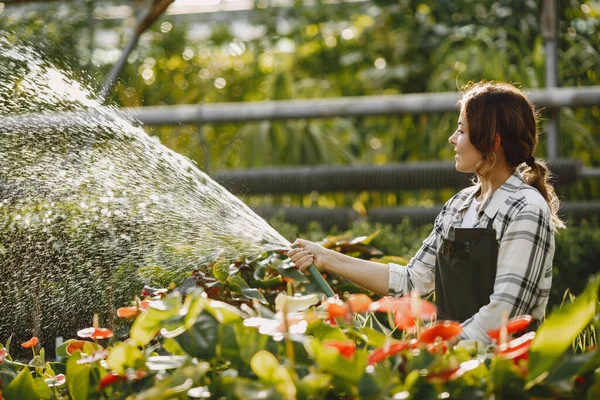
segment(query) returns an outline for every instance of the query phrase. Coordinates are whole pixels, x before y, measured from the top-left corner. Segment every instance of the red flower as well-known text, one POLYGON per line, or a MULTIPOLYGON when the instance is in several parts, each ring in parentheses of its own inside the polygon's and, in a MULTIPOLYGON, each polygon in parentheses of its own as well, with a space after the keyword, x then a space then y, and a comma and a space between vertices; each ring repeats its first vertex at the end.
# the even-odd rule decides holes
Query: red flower
POLYGON ((453 321, 442 321, 438 322, 421 333, 419 341, 423 343, 434 343, 438 336, 443 341, 447 341, 452 339, 459 335, 462 329, 460 323, 453 321))
POLYGON ((101 391, 105 389, 105 388, 114 384, 125 378, 114 372, 110 372, 107 374, 100 380, 98 389, 101 391))
POLYGON ((414 349, 418 344, 416 340, 412 340, 408 341, 397 342, 393 343, 374 350, 368 357, 368 364, 372 365, 381 361, 390 356, 394 355, 403 351, 407 349, 414 349))
POLYGON ((439 343, 431 343, 427 344, 427 351, 431 354, 436 354, 438 353, 443 355, 444 354, 448 351, 449 347, 447 342, 445 341, 438 344, 439 343))
POLYGON ((356 347, 354 342, 347 342, 328 340, 323 342, 323 346, 328 347, 333 347, 337 349, 341 355, 345 357, 351 359, 355 351, 356 347))
POLYGON ((36 346, 39 342, 38 338, 34 336, 28 341, 21 344, 22 347, 27 348, 32 348, 36 346))
POLYGON ((86 338, 90 338, 95 340, 100 339, 104 339, 109 338, 113 336, 113 332, 109 329, 105 328, 99 328, 89 327, 91 328, 86 328, 78 331, 77 334, 79 337, 86 338))
POLYGON ((530 332, 524 335, 505 344, 500 345, 498 351, 498 355, 500 358, 513 360, 516 364, 521 359, 528 360, 528 354, 531 343, 535 337, 536 332, 530 332))
MULTIPOLYGON (((506 325, 507 334, 510 335, 521 332, 529 326, 533 320, 532 316, 526 315, 522 315, 509 320, 506 325)), ((498 328, 487 332, 489 337, 493 340, 499 341, 500 333, 502 327, 498 328)))
POLYGON ((370 311, 386 312, 390 312, 394 313, 394 322, 399 329, 404 329, 409 328, 415 325, 415 321, 418 317, 423 320, 430 320, 436 315, 437 309, 433 303, 416 298, 407 297, 397 298, 386 296, 370 305, 370 311))
POLYGON ((2 363, 3 362, 5 358, 8 354, 7 350, 3 349, 0 349, 0 363, 2 363))
POLYGON ((371 298, 365 294, 353 294, 348 297, 347 303, 351 311, 355 313, 359 313, 368 311, 370 306, 373 302, 371 298))
POLYGON ((326 311, 330 317, 342 317, 347 318, 350 312, 348 305, 334 297, 332 297, 326 300, 326 311))

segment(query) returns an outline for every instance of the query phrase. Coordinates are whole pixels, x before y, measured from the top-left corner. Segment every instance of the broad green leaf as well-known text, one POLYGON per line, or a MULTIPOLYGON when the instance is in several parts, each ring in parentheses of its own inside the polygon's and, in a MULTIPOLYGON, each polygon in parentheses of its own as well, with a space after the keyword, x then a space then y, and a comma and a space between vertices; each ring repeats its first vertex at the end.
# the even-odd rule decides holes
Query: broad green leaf
MULTIPOLYGON (((150 306, 138 316, 132 325, 130 332, 130 337, 135 341, 137 345, 142 346, 150 342, 160 330, 165 328, 167 321, 176 321, 180 318, 181 302, 181 297, 177 295, 170 295, 160 301, 153 301, 150 306)), ((181 323, 183 326, 183 319, 181 323)))
POLYGON ((189 358, 189 356, 150 356, 146 361, 146 365, 149 370, 156 371, 175 369, 181 367, 189 358))
POLYGON ((209 359, 215 356, 219 337, 218 329, 220 324, 212 315, 207 312, 202 312, 192 327, 174 339, 179 345, 189 356, 201 359, 209 359))
POLYGON ((201 362, 194 365, 187 366, 177 369, 163 379, 158 381, 156 384, 147 390, 140 393, 135 396, 135 400, 162 400, 182 398, 186 398, 185 394, 194 386, 198 384, 196 382, 203 378, 211 365, 201 362))
POLYGON ((256 300, 264 304, 269 304, 260 290, 255 288, 241 288, 241 293, 247 298, 251 300, 256 300))
POLYGON ((214 300, 210 300, 205 306, 205 310, 208 312, 221 323, 226 324, 237 321, 242 319, 242 315, 240 310, 226 303, 214 300))
POLYGON ((306 275, 302 274, 300 271, 293 267, 285 268, 282 266, 278 266, 280 267, 276 267, 276 269, 279 273, 280 275, 291 279, 299 283, 306 283, 310 282, 306 275))
POLYGON ((536 336, 531 345, 529 353, 529 362, 528 385, 530 386, 543 379, 548 375, 553 366, 569 347, 582 330, 591 322, 594 316, 598 299, 598 292, 600 285, 600 276, 594 276, 590 281, 585 290, 573 303, 565 305, 551 314, 542 324, 537 331, 536 336))
MULTIPOLYGON (((241 323, 233 325, 233 332, 234 330, 236 344, 238 348, 238 354, 242 361, 248 364, 251 362, 253 355, 259 351, 264 349, 269 339, 267 335, 261 335, 257 329, 245 326, 241 323)), ((223 347, 227 346, 224 340, 223 347)))
POLYGON ((22 367, 17 365, 11 361, 6 357, 0 365, 0 381, 3 383, 4 387, 8 386, 11 381, 16 377, 18 372, 22 367))
POLYGON ((28 368, 23 368, 17 375, 2 391, 2 396, 7 400, 17 400, 30 399, 32 400, 41 399, 41 397, 37 392, 34 384, 34 380, 28 368))
POLYGON ((340 327, 328 325, 318 321, 318 322, 309 324, 306 333, 312 335, 321 341, 329 340, 333 340, 342 341, 348 340, 348 338, 341 329, 340 327))
POLYGON ((81 357, 81 352, 76 352, 71 356, 70 356, 67 362, 66 379, 69 392, 74 399, 81 400, 87 400, 90 392, 90 385, 92 368, 90 364, 77 364, 77 362, 81 357))
POLYGON ((331 375, 327 374, 319 373, 310 373, 303 377, 300 382, 299 387, 305 395, 314 396, 318 398, 322 398, 322 394, 328 390, 331 383, 331 375))
POLYGON ((277 311, 283 312, 285 308, 285 313, 288 314, 303 311, 316 304, 319 302, 320 297, 315 294, 306 295, 302 296, 289 296, 281 292, 275 299, 275 307, 277 311))
POLYGON ((31 367, 36 368, 44 368, 45 366, 45 364, 41 357, 38 355, 37 355, 27 364, 31 367))
POLYGON ((164 349, 168 352, 173 355, 183 355, 187 354, 181 347, 174 338, 167 338, 162 341, 162 345, 164 349))
POLYGON ((258 376, 260 380, 268 384, 272 384, 280 394, 284 395, 288 399, 296 399, 296 388, 292 378, 286 368, 280 365, 276 357, 266 350, 261 350, 252 357, 250 364, 253 372, 258 376))
POLYGON ((309 348, 315 359, 317 364, 321 370, 329 373, 335 376, 346 380, 354 384, 358 383, 365 372, 367 364, 367 352, 363 349, 356 349, 352 357, 348 358, 340 354, 337 348, 330 346, 324 346, 320 340, 311 337, 308 342, 309 348))
POLYGON ((212 270, 213 270, 213 274, 215 277, 219 282, 223 283, 227 282, 227 281, 229 277, 229 262, 225 259, 219 259, 214 262, 212 270))
POLYGON ((358 330, 367 338, 362 338, 365 342, 371 346, 375 347, 379 347, 383 346, 386 342, 387 336, 379 331, 368 327, 362 327, 358 330))
POLYGON ((250 287, 248 283, 241 277, 237 275, 233 275, 233 276, 228 277, 227 282, 232 291, 239 293, 241 293, 243 288, 248 288, 250 287))
POLYGON ((207 301, 205 297, 206 295, 199 289, 197 289, 187 295, 184 304, 183 308, 186 312, 184 319, 184 325, 186 329, 189 329, 195 322, 197 318, 203 310, 205 305, 207 301))
POLYGON ((44 379, 40 378, 34 378, 33 380, 33 384, 36 392, 40 397, 40 398, 45 400, 50 399, 54 399, 54 395, 53 395, 52 391, 44 379))
POLYGON ((554 366, 546 379, 546 383, 550 385, 555 386, 566 391, 571 391, 574 378, 579 374, 583 366, 587 364, 595 355, 595 352, 588 352, 577 354, 563 354, 554 366))
POLYGON ((136 344, 128 340, 123 342, 122 342, 115 345, 111 348, 106 361, 110 369, 119 374, 123 374, 127 368, 132 368, 139 367, 138 362, 143 359, 143 354, 136 344))

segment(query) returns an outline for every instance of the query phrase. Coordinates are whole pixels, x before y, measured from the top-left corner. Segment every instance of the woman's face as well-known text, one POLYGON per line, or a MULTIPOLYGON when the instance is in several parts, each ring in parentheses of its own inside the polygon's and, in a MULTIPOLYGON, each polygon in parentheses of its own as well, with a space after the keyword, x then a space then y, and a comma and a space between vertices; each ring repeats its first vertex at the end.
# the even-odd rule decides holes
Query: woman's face
POLYGON ((471 143, 469 136, 468 128, 465 113, 463 107, 459 117, 457 130, 450 136, 449 141, 454 147, 456 153, 455 157, 456 167, 457 171, 468 173, 474 173, 475 169, 479 162, 483 160, 483 156, 471 143))

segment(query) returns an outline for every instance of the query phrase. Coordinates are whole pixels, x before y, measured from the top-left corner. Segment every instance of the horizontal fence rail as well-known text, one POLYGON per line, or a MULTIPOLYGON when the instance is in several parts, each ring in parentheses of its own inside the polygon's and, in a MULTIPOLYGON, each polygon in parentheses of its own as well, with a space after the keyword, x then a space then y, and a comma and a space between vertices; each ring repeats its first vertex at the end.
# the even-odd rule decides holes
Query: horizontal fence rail
MULTIPOLYGON (((155 125, 187 123, 224 123, 269 120, 301 119, 382 115, 431 113, 457 111, 457 103, 460 95, 456 92, 439 92, 435 93, 403 94, 399 95, 325 98, 255 102, 160 106, 151 106, 138 108, 122 109, 118 111, 127 114, 147 125, 155 125)), ((566 87, 546 89, 534 89, 526 91, 530 100, 538 107, 553 109, 563 107, 586 107, 600 104, 600 85, 591 87, 566 87)))
MULTIPOLYGON (((115 114, 149 125, 227 123, 269 120, 303 119, 381 115, 392 115, 447 112, 457 111, 458 92, 438 92, 434 93, 402 94, 396 95, 325 98, 252 102, 220 103, 164 106, 152 106, 128 108, 100 107, 86 111, 66 112, 58 112, 50 114, 34 114, 5 116, 1 124, 10 127, 67 126, 82 124, 88 122, 90 117, 101 116, 108 119, 115 114)), ((563 107, 588 107, 600 104, 600 85, 591 87, 566 87, 547 89, 534 89, 527 91, 530 99, 537 107, 553 109, 563 107)))
MULTIPOLYGON (((281 219, 289 223, 296 225, 303 231, 310 223, 317 222, 326 230, 336 227, 341 230, 349 229, 353 222, 364 220, 374 223, 397 225, 403 223, 407 218, 413 226, 432 224, 442 208, 442 204, 429 207, 385 207, 369 209, 364 217, 352 208, 335 208, 331 209, 311 207, 306 208, 298 207, 259 206, 252 209, 264 219, 281 219)), ((584 219, 589 221, 593 220, 600 221, 600 202, 592 201, 583 201, 581 202, 566 202, 562 204, 559 213, 570 224, 584 219)))
MULTIPOLYGON (((403 190, 456 188, 469 186, 473 175, 457 172, 453 162, 441 162, 433 161, 396 164, 389 164, 378 166, 361 165, 357 166, 278 167, 274 169, 255 169, 226 171, 214 174, 213 178, 234 194, 252 195, 257 194, 305 194, 313 192, 329 193, 336 192, 381 191, 398 191, 403 190)), ((560 159, 548 163, 555 178, 554 183, 558 186, 565 186, 576 182, 582 177, 583 165, 579 160, 567 159, 560 159)))

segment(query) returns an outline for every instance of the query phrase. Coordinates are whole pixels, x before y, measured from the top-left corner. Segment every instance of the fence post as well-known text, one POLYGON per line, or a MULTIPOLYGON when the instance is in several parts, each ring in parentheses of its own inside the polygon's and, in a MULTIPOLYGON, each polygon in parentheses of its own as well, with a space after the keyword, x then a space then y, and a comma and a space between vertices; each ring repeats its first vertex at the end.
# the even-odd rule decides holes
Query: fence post
MULTIPOLYGON (((558 34, 557 5, 556 0, 544 0, 541 15, 541 33, 545 43, 546 66, 545 70, 546 74, 546 88, 553 88, 558 87, 558 77, 557 54, 558 48, 557 44, 558 40, 558 34)), ((552 160, 557 159, 559 155, 559 117, 560 109, 550 109, 548 114, 547 133, 547 159, 552 160)))

